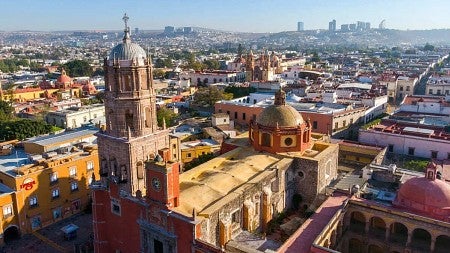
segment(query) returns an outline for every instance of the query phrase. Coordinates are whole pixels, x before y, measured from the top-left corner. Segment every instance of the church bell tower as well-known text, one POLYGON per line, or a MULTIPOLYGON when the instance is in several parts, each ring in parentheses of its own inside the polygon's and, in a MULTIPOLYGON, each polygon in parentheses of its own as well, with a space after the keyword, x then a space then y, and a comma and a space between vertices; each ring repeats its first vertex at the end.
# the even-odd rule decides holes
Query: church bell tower
POLYGON ((118 184, 118 188, 135 196, 138 190, 142 194, 146 193, 145 163, 154 157, 159 149, 169 147, 168 130, 158 129, 156 111, 156 96, 153 86, 152 66, 150 57, 137 43, 132 43, 128 23, 129 18, 125 13, 123 20, 125 25, 123 41, 113 48, 108 57, 104 59, 105 81, 105 99, 106 129, 98 134, 99 156, 101 168, 101 175, 103 180, 108 180, 112 183, 118 184))

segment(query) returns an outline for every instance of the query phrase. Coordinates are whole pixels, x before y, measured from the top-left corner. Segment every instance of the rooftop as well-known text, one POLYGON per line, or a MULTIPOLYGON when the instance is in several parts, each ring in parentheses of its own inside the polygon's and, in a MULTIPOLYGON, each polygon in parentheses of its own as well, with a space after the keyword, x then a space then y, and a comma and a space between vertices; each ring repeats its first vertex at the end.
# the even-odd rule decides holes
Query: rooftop
POLYGON ((50 145, 63 142, 67 142, 72 141, 77 139, 81 139, 86 136, 91 136, 98 132, 98 129, 88 128, 80 128, 82 129, 78 129, 71 131, 67 131, 59 134, 42 136, 29 139, 24 142, 29 143, 33 143, 39 145, 45 146, 46 145, 50 145))

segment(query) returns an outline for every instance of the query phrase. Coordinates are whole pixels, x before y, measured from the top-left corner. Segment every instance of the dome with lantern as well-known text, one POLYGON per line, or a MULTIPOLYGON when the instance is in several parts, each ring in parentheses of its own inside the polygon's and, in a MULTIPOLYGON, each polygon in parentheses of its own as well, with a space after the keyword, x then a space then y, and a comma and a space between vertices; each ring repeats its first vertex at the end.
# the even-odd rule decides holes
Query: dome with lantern
POLYGON ((147 54, 143 48, 137 44, 131 42, 130 30, 127 24, 129 17, 125 14, 123 18, 125 25, 124 33, 123 42, 117 45, 113 48, 109 54, 108 58, 107 58, 110 65, 114 64, 115 62, 121 65, 125 65, 130 66, 128 65, 134 64, 140 66, 145 65, 147 57, 147 54))
POLYGON ((309 148, 311 143, 311 130, 308 122, 305 121, 300 113, 296 109, 291 106, 286 104, 286 93, 281 89, 276 92, 274 104, 269 106, 263 110, 251 124, 249 133, 251 142, 256 150, 261 150, 273 153, 284 152, 302 152, 309 148))
POLYGON ((443 180, 440 179, 440 173, 437 169, 438 165, 432 162, 427 167, 427 169, 425 177, 416 177, 408 180, 402 185, 397 193, 397 196, 393 205, 436 218, 445 220, 450 218, 450 185, 443 180))

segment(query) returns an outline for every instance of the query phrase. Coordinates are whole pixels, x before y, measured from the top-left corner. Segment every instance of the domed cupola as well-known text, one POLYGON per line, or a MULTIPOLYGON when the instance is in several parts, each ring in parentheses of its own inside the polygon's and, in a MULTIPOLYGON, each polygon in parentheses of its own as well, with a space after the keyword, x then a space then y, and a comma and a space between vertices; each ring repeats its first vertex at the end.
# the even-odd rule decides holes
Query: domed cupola
POLYGON ((310 139, 311 131, 308 123, 304 121, 300 113, 294 108, 292 106, 286 105, 286 93, 281 89, 276 92, 274 104, 265 109, 257 116, 256 121, 251 121, 249 136, 250 134, 250 141, 256 150, 264 150, 272 153, 287 152, 302 152, 310 147, 310 139))
POLYGON ((137 44, 131 42, 130 29, 127 24, 129 17, 125 14, 123 18, 125 25, 124 33, 123 42, 115 46, 111 51, 107 59, 110 66, 114 64, 118 64, 121 66, 128 66, 133 65, 142 66, 146 64, 147 59, 147 55, 144 49, 137 44))
POLYGON ((396 206, 439 219, 448 221, 450 218, 450 185, 443 180, 440 179, 440 173, 436 167, 440 166, 433 162, 430 162, 427 167, 425 177, 418 177, 410 179, 403 184, 400 188, 393 204, 396 206))

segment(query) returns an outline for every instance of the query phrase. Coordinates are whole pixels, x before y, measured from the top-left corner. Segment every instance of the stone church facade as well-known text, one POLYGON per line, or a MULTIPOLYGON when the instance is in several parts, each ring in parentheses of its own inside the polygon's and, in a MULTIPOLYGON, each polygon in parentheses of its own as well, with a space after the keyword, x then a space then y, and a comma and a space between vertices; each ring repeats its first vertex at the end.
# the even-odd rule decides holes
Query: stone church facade
POLYGON ((337 163, 338 145, 311 139, 311 124, 304 120, 297 111, 285 103, 285 92, 277 91, 275 104, 265 109, 250 127, 249 137, 245 136, 230 140, 228 144, 236 148, 184 173, 180 173, 180 164, 172 151, 177 148, 169 138, 167 129, 157 127, 155 97, 152 80, 150 59, 139 45, 132 43, 127 25, 128 19, 125 15, 125 35, 122 43, 113 48, 104 65, 106 78, 106 130, 98 134, 101 179, 93 184, 93 209, 94 243, 96 252, 219 252, 242 231, 264 232, 269 222, 278 214, 292 207, 294 195, 301 195, 302 205, 306 208, 314 205, 328 184, 337 177, 337 163))

